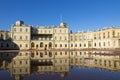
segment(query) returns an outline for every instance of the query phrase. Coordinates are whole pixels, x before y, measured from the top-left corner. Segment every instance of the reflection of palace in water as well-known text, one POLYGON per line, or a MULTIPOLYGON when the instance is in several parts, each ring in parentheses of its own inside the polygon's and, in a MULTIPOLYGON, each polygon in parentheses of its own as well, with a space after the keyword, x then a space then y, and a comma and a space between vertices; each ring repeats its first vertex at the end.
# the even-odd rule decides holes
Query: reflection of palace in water
POLYGON ((23 78, 24 76, 32 74, 39 74, 50 73, 52 74, 57 73, 61 75, 61 77, 65 77, 69 72, 70 71, 72 66, 85 67, 91 67, 96 68, 107 69, 111 71, 119 71, 120 69, 120 55, 114 54, 114 55, 110 52, 105 51, 107 52, 101 51, 103 52, 95 51, 97 52, 93 51, 94 52, 90 51, 89 52, 87 51, 20 51, 19 53, 15 52, 7 53, 9 52, 4 53, 0 53, 0 59, 1 63, 0 65, 0 69, 9 69, 10 72, 12 76, 14 76, 16 80, 19 80, 23 78))

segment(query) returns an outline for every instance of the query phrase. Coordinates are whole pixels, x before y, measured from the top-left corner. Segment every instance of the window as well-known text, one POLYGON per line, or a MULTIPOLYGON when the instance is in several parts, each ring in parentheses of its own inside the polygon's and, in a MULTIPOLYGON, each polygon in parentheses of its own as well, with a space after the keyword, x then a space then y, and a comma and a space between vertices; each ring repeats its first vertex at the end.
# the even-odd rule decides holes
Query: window
POLYGON ((20 28, 20 32, 22 32, 22 28, 20 28))
POLYGON ((56 33, 56 30, 53 31, 56 33))
POLYGON ((28 44, 26 44, 26 49, 28 46, 28 44))
POLYGON ((14 40, 16 40, 16 36, 14 36, 14 40))
POLYGON ((96 39, 96 34, 94 34, 94 39, 96 39))
POLYGON ((16 28, 14 28, 14 32, 16 32, 16 28))
POLYGON ((86 44, 84 44, 84 47, 86 47, 86 44))
POLYGON ((38 55, 38 52, 36 52, 36 55, 38 55))
POLYGON ((22 40, 22 36, 20 36, 20 40, 22 40))
POLYGON ((65 35, 65 40, 67 40, 66 36, 65 35))
POLYGON ((26 67, 25 71, 28 72, 28 69, 26 67))
POLYGON ((22 69, 20 69, 20 72, 22 72, 22 69))
POLYGON ((43 47, 43 42, 41 42, 40 45, 40 47, 43 47))
POLYGON ((115 31, 113 30, 112 35, 114 38, 115 34, 115 31))
POLYGON ((40 57, 43 57, 43 53, 41 51, 40 53, 40 57))
POLYGON ((61 34, 61 29, 60 32, 61 34))
POLYGON ((103 44, 105 47, 105 42, 103 44))
POLYGON ((20 46, 21 47, 22 47, 21 43, 20 46))
POLYGON ((108 39, 110 37, 110 33, 108 31, 108 39))
POLYGON ((55 47, 57 47, 57 44, 55 44, 55 47))
POLYGON ((75 47, 77 47, 77 44, 75 44, 75 47))
POLYGON ((67 55, 67 52, 65 52, 65 55, 67 55))
POLYGON ((62 55, 62 52, 60 52, 60 55, 62 55))
POLYGON ((71 35, 71 41, 73 41, 73 37, 71 35))
POLYGON ((105 38, 105 33, 103 33, 103 38, 105 38))
POLYGON ((60 35, 60 40, 62 40, 62 37, 60 35))
POLYGON ((80 52, 80 56, 82 53, 83 52, 80 52))
POLYGON ((55 55, 57 55, 57 52, 55 52, 55 55))
POLYGON ((26 60, 26 65, 28 63, 26 60))
POLYGON ((14 66, 16 63, 16 61, 14 61, 14 66))
POLYGON ((78 45, 81 47, 81 44, 78 45))
POLYGON ((56 36, 55 35, 55 40, 57 40, 56 36))
POLYGON ((110 42, 108 42, 108 46, 110 46, 110 42))
POLYGON ((79 40, 81 40, 81 36, 79 36, 79 40))
POLYGON ((99 46, 101 46, 101 43, 99 41, 99 46))
POLYGON ((50 34, 50 29, 49 32, 50 34))
POLYGON ((101 34, 99 32, 99 39, 101 39, 101 34))
POLYGON ((22 61, 20 61, 20 64, 22 64, 22 61))
POLYGON ((65 44, 65 47, 67 47, 67 44, 65 44))
POLYGON ((75 36, 75 41, 77 41, 77 36, 75 36))
POLYGON ((96 43, 94 43, 95 48, 96 47, 96 43))
POLYGON ((46 29, 45 32, 46 33, 47 33, 46 29))
POLYGON ((73 47, 73 44, 71 44, 71 47, 73 47))
POLYGON ((60 47, 62 47, 62 44, 60 44, 60 47))
POLYGON ((28 40, 28 36, 26 36, 26 40, 28 40))
POLYGON ((26 53, 26 57, 28 54, 29 53, 26 53))
POLYGON ((28 32, 28 29, 26 27, 26 32, 28 32))

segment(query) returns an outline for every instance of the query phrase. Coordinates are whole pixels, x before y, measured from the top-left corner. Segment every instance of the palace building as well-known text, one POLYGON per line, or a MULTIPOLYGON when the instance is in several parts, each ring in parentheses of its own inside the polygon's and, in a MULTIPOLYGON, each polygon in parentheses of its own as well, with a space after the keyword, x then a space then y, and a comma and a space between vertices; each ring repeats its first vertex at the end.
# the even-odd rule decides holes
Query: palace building
POLYGON ((61 22, 59 26, 53 26, 49 27, 41 26, 37 27, 29 25, 25 25, 23 21, 16 21, 16 24, 12 25, 11 30, 12 31, 0 31, 0 49, 21 49, 19 50, 28 49, 45 50, 72 50, 89 49, 119 49, 120 47, 120 27, 109 27, 104 29, 93 31, 85 31, 87 32, 80 31, 76 33, 72 33, 66 23, 61 22))

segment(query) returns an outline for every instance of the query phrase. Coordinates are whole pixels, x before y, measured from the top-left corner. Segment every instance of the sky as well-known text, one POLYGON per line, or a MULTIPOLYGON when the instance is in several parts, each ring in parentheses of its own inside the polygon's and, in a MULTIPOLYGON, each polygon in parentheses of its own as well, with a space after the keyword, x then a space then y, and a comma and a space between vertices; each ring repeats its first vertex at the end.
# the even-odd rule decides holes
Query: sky
POLYGON ((10 30, 11 28, 11 26, 13 23, 14 25, 17 20, 23 20, 26 25, 41 26, 50 26, 54 25, 57 26, 59 25, 61 21, 66 23, 73 32, 77 32, 79 30, 84 31, 91 30, 95 30, 100 29, 111 26, 120 26, 120 0, 0 0, 0 29, 3 30, 10 30))

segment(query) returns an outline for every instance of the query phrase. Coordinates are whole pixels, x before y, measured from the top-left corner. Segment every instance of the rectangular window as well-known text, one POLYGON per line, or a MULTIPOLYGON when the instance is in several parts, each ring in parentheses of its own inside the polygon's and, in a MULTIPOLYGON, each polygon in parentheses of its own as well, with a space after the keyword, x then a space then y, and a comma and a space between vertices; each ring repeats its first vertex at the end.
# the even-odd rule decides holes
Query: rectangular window
POLYGON ((77 44, 75 44, 75 47, 77 47, 77 44))
POLYGON ((46 29, 45 32, 46 33, 47 33, 46 29))
POLYGON ((16 28, 14 28, 14 32, 16 32, 16 28))
POLYGON ((80 47, 83 45, 79 44, 80 47))
POLYGON ((62 37, 60 35, 60 40, 62 40, 62 37))
POLYGON ((50 34, 50 29, 49 32, 50 34))
POLYGON ((65 35, 65 40, 67 40, 66 36, 65 35))
POLYGON ((26 36, 26 40, 28 40, 28 36, 26 36))
POLYGON ((28 29, 26 27, 26 32, 28 32, 28 29))
POLYGON ((60 44, 60 47, 62 47, 62 44, 60 44))
POLYGON ((21 43, 20 46, 21 47, 22 47, 21 43))
POLYGON ((14 40, 16 40, 16 36, 14 36, 14 40))
POLYGON ((65 47, 67 47, 67 44, 65 44, 65 47))
POLYGON ((22 32, 22 28, 20 28, 20 32, 22 32))
POLYGON ((28 44, 26 44, 26 49, 28 46, 28 44))
POLYGON ((57 44, 55 44, 55 47, 57 47, 57 44))
POLYGON ((22 40, 22 36, 20 36, 20 40, 22 40))

